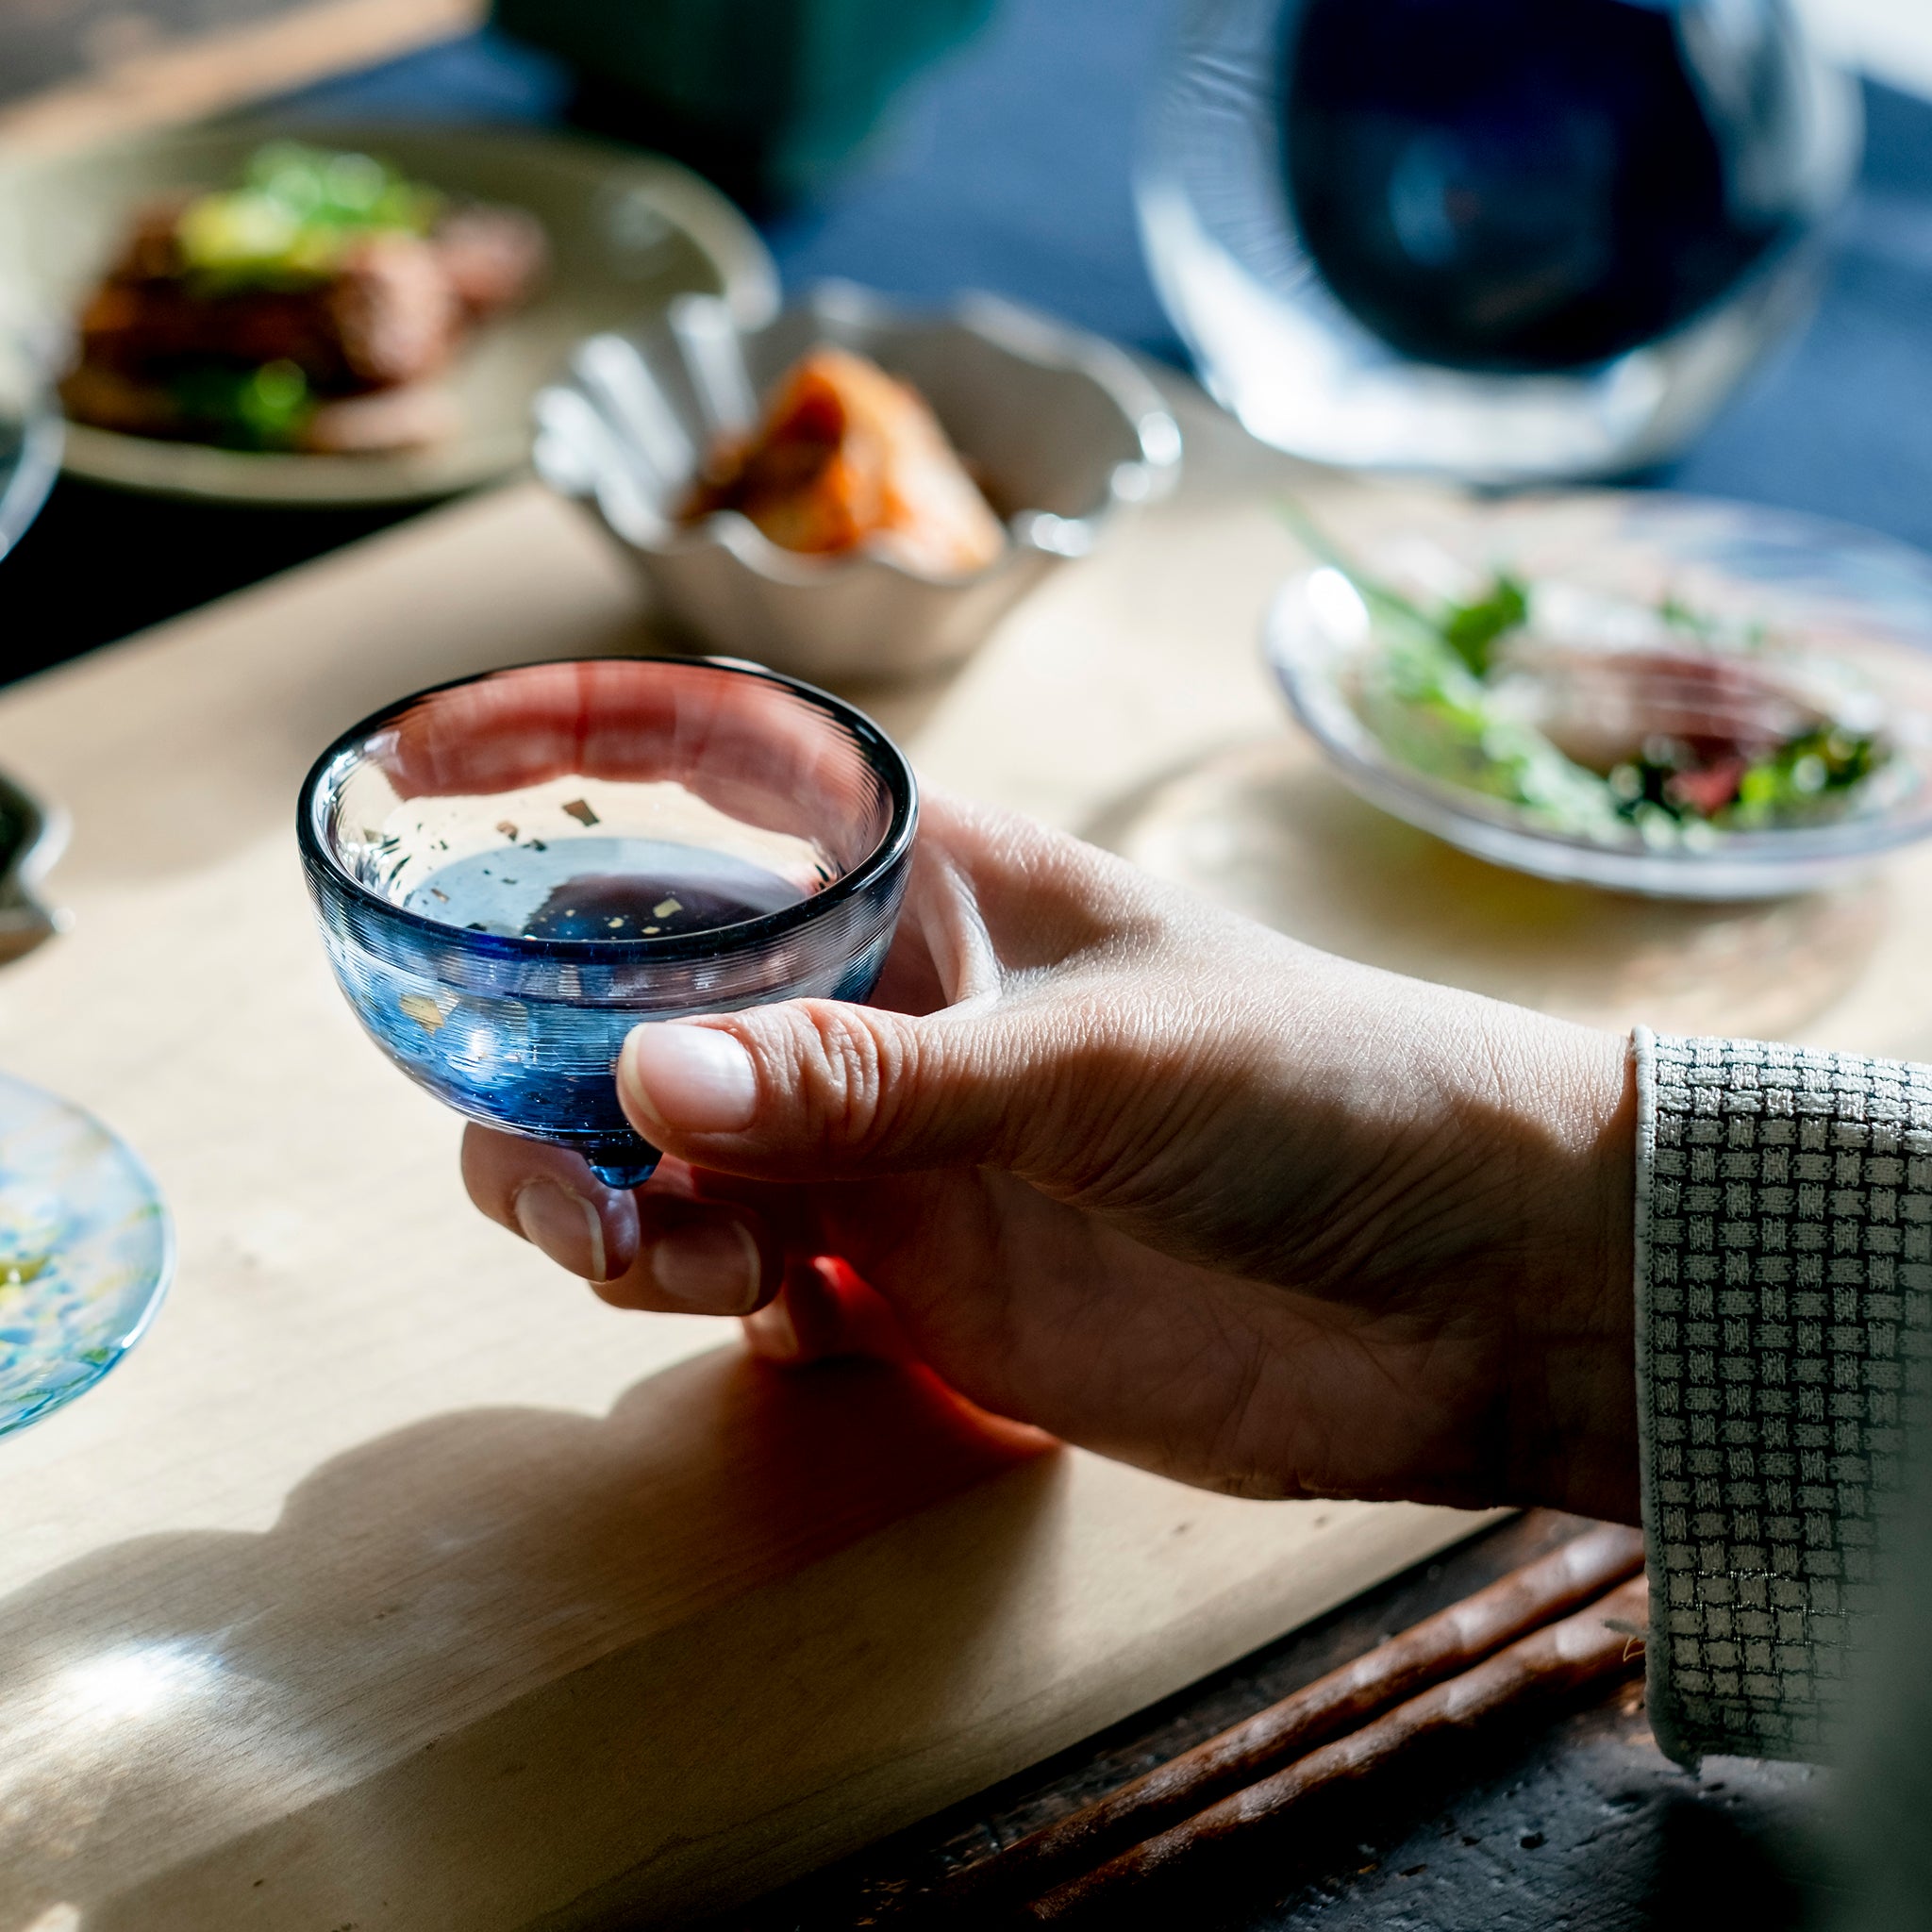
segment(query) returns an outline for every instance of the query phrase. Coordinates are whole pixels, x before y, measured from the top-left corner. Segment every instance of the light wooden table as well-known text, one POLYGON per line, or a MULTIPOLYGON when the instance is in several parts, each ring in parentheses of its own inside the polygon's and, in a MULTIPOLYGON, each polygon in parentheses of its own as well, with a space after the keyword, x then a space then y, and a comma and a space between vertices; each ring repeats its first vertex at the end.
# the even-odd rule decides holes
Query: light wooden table
MULTIPOLYGON (((74 930, 0 976, 0 1064, 95 1107, 149 1158, 179 1218, 180 1279, 152 1335, 98 1391, 0 1450, 0 1932, 585 1926, 631 1911, 667 1922, 740 1899, 972 1792, 1216 1667, 1475 1526, 1447 1510, 1214 1499, 1074 1453, 1035 1456, 925 1382, 855 1365, 788 1377, 755 1369, 714 1324, 614 1313, 466 1208, 456 1174, 457 1123, 391 1070, 359 1034, 325 972, 294 862, 291 801, 311 754, 349 722, 411 686, 531 656, 634 650, 647 643, 631 578, 578 513, 521 484, 429 517, 0 696, 0 761, 75 811, 75 841, 54 881, 74 930)), ((1145 862, 1338 950, 1597 1020, 1777 1034, 1932 1058, 1932 852, 1836 896, 1705 912, 1563 890, 1483 868, 1349 800, 1285 724, 1255 650, 1259 611, 1296 553, 1267 500, 1289 486, 1353 541, 1415 506, 1298 470, 1183 396, 1190 470, 1182 492, 1037 595, 950 686, 869 696, 927 777, 1109 838, 1145 862)))
MULTIPOLYGON (((0 1065, 93 1106, 149 1158, 179 1220, 179 1281, 151 1336, 100 1390, 0 1452, 0 1932, 585 1925, 634 1909, 658 1923, 741 1898, 1036 1761, 1470 1530, 1476 1519, 1433 1509, 1215 1499, 1077 1454, 1034 1455, 926 1382, 858 1365, 789 1377, 754 1368, 720 1324, 614 1313, 467 1208, 456 1174, 457 1124, 369 1047, 327 977, 294 861, 291 803, 307 762, 343 724, 408 688, 518 658, 635 649, 646 642, 632 580, 580 515, 525 484, 445 510, 0 696, 0 761, 75 813, 75 843, 54 879, 73 931, 0 976, 0 1065)), ((1253 661, 1255 615, 1292 551, 1254 493, 1285 468, 1196 408, 1191 484, 1042 593, 952 687, 880 700, 929 776, 1078 825, 1155 774, 1242 734, 1289 742, 1253 661)))

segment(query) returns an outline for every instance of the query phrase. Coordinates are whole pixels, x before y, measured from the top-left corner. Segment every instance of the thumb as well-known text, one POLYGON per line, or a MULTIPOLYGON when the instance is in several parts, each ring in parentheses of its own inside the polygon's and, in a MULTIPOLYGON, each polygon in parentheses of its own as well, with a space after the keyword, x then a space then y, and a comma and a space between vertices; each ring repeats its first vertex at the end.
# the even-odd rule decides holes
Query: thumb
POLYGON ((958 1165, 1024 1166, 1029 1146, 1053 1144, 1042 1129, 1059 1055, 1050 1042, 994 1015, 918 1017, 824 1000, 800 1000, 721 1017, 641 1024, 629 1034, 618 1064, 618 1089, 624 1108, 642 1137, 697 1167, 772 1179, 831 1180, 958 1165))

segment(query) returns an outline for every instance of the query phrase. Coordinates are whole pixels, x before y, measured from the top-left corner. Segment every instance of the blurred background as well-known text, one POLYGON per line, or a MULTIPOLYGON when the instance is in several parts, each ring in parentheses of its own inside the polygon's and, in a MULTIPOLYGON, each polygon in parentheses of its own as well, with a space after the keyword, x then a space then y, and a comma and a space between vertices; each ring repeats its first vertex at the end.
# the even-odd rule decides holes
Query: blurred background
MULTIPOLYGON (((683 158, 752 212, 789 288, 832 275, 926 302, 973 287, 1013 297, 1175 367, 1202 348, 1180 268, 1170 263, 1158 296, 1134 207, 1137 160, 1144 179, 1193 59, 1245 9, 1156 0, 498 0, 493 9, 463 0, 16 0, 0 12, 0 157, 69 152, 147 129, 265 107, 279 119, 568 128, 683 158)), ((1921 542, 1932 542, 1932 12, 1911 0, 1807 0, 1803 19, 1816 47, 1857 74, 1865 139, 1850 200, 1830 215, 1821 300, 1803 327, 1785 329, 1677 456, 1629 445, 1636 469, 1676 487, 1827 511, 1921 542)), ((4 669, 16 676, 408 514, 396 505, 293 509, 137 497, 69 475, 8 563, 14 606, 37 616, 9 635, 4 669), (84 562, 108 553, 130 560, 105 579, 84 562)), ((1476 7, 1467 31, 1491 66, 1507 36, 1476 7)), ((1196 204, 1245 192, 1240 182, 1196 185, 1196 204)), ((1239 370, 1214 384, 1224 400, 1242 401, 1239 370)), ((1239 202, 1234 225, 1266 218, 1239 202)))

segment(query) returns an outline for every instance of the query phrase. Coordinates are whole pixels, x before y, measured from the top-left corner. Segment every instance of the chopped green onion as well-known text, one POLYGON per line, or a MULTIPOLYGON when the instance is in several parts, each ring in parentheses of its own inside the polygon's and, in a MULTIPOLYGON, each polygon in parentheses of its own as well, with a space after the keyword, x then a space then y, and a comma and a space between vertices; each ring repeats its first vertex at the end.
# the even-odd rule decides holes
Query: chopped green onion
POLYGON ((371 155, 320 150, 282 141, 258 149, 245 167, 242 186, 198 196, 177 218, 176 239, 187 272, 216 291, 259 286, 299 286, 334 275, 353 242, 378 232, 425 233, 443 206, 436 191, 410 181, 371 155))
POLYGON ((1499 574, 1484 595, 1471 603, 1450 607, 1437 622, 1444 641, 1477 677, 1486 677, 1491 668, 1493 645, 1502 638, 1524 626, 1528 617, 1528 598, 1524 587, 1512 576, 1499 574))
POLYGON ((278 360, 251 369, 211 363, 179 372, 169 388, 176 408, 187 420, 207 429, 220 441, 243 448, 286 449, 295 445, 314 406, 306 374, 293 361, 278 360))

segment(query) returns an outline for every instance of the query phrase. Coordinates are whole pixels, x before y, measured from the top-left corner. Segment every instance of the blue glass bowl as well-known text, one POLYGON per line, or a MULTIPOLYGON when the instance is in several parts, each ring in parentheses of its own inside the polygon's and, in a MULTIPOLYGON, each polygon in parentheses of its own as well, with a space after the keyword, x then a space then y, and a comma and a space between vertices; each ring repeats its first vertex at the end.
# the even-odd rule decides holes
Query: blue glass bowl
POLYGON ((308 881, 335 977, 371 1037, 402 1070, 469 1119, 579 1151, 607 1184, 630 1188, 649 1177, 658 1156, 632 1131, 618 1104, 612 1073, 624 1039, 635 1024, 805 996, 864 1000, 878 979, 904 895, 917 816, 916 784, 905 757, 863 714, 821 691, 750 664, 713 658, 541 663, 488 674, 411 696, 351 729, 321 757, 301 790, 298 834, 308 881))

